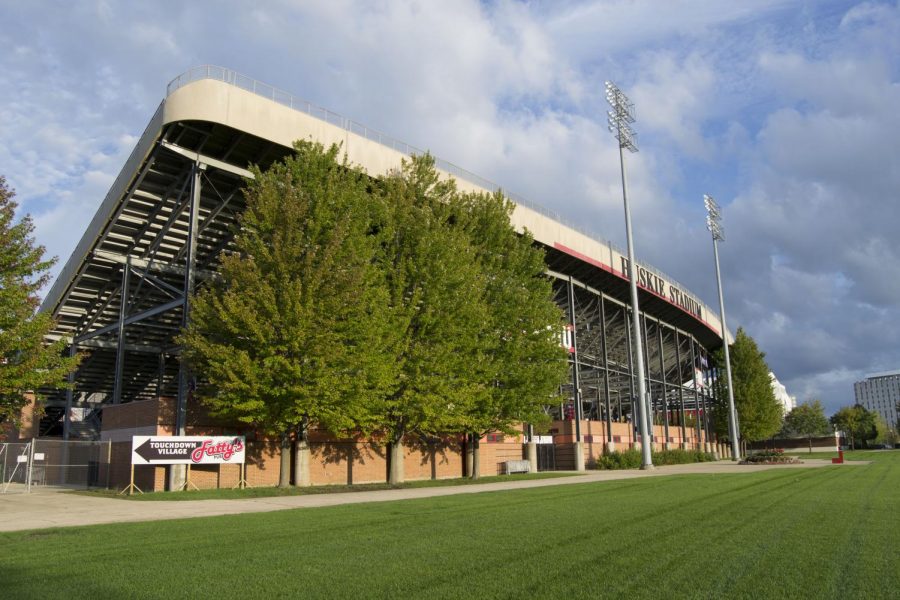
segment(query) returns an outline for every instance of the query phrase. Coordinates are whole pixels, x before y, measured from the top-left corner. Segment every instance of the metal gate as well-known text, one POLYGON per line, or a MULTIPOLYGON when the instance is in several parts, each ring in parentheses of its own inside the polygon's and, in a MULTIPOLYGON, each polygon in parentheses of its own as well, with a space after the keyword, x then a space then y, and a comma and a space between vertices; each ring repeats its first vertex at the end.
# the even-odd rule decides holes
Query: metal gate
POLYGON ((26 489, 29 466, 31 443, 2 443, 0 447, 0 493, 24 492, 26 489))
POLYGON ((555 446, 551 443, 541 443, 536 445, 537 447, 537 453, 538 471, 551 471, 556 470, 555 453, 555 446))
POLYGON ((37 439, 29 442, 0 444, 0 493, 25 493, 47 489, 83 489, 93 487, 109 487, 111 442, 85 441, 66 441, 50 439, 37 439))

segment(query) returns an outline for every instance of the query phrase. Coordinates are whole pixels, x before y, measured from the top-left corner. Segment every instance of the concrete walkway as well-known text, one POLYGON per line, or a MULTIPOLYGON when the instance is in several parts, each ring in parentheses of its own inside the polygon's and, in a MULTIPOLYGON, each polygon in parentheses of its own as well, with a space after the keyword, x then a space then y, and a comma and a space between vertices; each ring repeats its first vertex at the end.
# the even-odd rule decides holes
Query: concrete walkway
POLYGON ((45 491, 28 494, 0 494, 0 531, 13 531, 42 528, 187 518, 306 508, 433 497, 596 482, 644 477, 686 474, 746 473, 774 469, 800 469, 830 466, 827 460, 806 459, 802 465, 739 465, 726 461, 659 467, 653 470, 592 471, 569 477, 515 481, 470 485, 291 496, 230 500, 169 501, 133 501, 45 491))

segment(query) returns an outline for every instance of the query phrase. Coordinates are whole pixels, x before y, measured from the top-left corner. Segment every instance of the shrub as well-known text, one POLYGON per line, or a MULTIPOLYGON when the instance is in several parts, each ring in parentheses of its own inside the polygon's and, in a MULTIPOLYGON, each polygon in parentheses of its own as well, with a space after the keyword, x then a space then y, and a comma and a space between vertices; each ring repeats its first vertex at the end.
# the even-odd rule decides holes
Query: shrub
POLYGON ((641 451, 635 449, 631 449, 622 452, 616 451, 604 454, 597 457, 596 464, 596 468, 602 470, 610 470, 637 469, 641 467, 642 461, 641 451))
POLYGON ((684 465, 692 463, 716 461, 716 457, 707 452, 701 452, 698 450, 679 450, 663 450, 659 452, 652 452, 653 465, 684 465))
MULTIPOLYGON (((650 453, 653 464, 659 466, 714 461, 714 455, 696 450, 687 450, 675 449, 650 453)), ((642 463, 641 451, 633 449, 622 452, 617 451, 598 456, 593 467, 602 470, 635 469, 640 468, 642 463)))
POLYGON ((789 464, 800 463, 800 460, 790 456, 784 456, 784 449, 775 449, 773 450, 763 450, 747 456, 742 462, 742 464, 789 464))

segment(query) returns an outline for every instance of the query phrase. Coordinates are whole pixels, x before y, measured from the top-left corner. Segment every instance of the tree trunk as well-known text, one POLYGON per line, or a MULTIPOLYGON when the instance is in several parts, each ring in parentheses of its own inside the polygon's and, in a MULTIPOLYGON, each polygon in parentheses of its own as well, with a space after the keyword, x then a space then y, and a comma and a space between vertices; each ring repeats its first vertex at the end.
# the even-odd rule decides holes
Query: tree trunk
POLYGON ((473 442, 472 445, 473 449, 472 456, 472 479, 479 479, 480 475, 480 437, 478 434, 474 434, 472 438, 473 442))
POLYGON ((281 436, 280 449, 280 470, 278 488, 286 488, 290 486, 290 477, 291 441, 289 431, 285 431, 281 436))
POLYGON ((308 419, 304 418, 298 430, 295 449, 294 472, 294 485, 302 487, 307 487, 311 485, 309 465, 310 461, 310 451, 308 441, 308 419))
POLYGON ((811 453, 812 453, 812 446, 811 437, 808 437, 808 452, 811 453))
POLYGON ((392 485, 400 484, 404 482, 404 467, 403 463, 404 453, 404 448, 401 439, 389 444, 389 472, 388 483, 392 485))
POLYGON ((472 444, 473 434, 466 434, 464 446, 465 456, 465 476, 471 478, 473 473, 473 451, 472 444))

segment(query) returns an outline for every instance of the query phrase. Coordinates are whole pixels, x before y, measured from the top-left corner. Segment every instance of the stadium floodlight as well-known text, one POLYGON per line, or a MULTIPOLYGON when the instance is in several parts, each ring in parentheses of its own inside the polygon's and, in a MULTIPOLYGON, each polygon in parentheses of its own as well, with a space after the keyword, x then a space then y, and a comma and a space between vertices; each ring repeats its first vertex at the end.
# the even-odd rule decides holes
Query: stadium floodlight
POLYGON ((704 194, 704 202, 707 212, 707 229, 711 232, 713 245, 720 311, 721 326, 727 382, 728 398, 729 430, 732 448, 732 460, 737 460, 740 455, 738 440, 739 436, 733 390, 729 350, 726 334, 727 330, 724 303, 717 245, 719 241, 724 241, 724 233, 721 224, 721 211, 718 205, 712 197, 704 194))
POLYGON ((638 386, 638 401, 642 456, 641 469, 653 469, 651 452, 652 442, 649 424, 648 396, 645 375, 644 357, 638 300, 636 268, 631 219, 627 191, 627 185, 624 154, 622 150, 627 149, 632 152, 637 152, 636 135, 630 124, 635 121, 634 106, 623 92, 612 82, 606 82, 606 97, 611 109, 607 112, 609 129, 618 141, 625 217, 628 259, 628 274, 630 285, 635 363, 638 386))
POLYGON ((621 90, 611 82, 606 81, 606 98, 612 109, 607 112, 608 128, 610 132, 614 133, 616 138, 619 142, 621 148, 625 148, 632 152, 637 152, 636 134, 630 124, 635 123, 634 105, 621 90))

